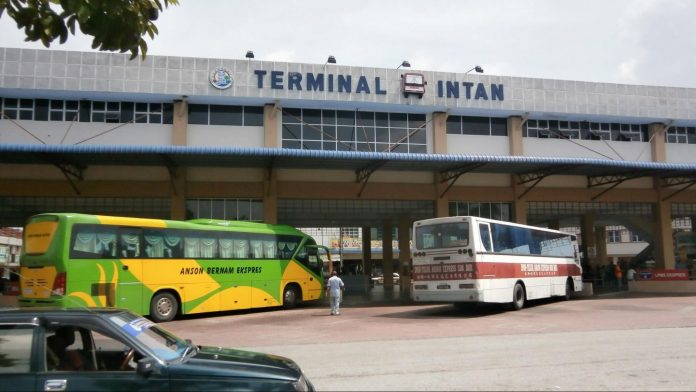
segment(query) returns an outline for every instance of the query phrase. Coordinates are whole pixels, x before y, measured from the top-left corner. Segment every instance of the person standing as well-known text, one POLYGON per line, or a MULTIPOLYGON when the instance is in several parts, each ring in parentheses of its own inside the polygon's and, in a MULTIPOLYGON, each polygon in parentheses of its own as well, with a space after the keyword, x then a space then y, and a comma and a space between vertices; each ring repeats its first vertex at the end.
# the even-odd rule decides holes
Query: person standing
POLYGON ((621 290, 623 273, 619 262, 615 262, 617 263, 614 266, 614 272, 617 283, 617 286, 618 290, 621 290))
POLYGON ((326 291, 328 296, 330 300, 331 310, 331 315, 340 315, 339 308, 340 304, 345 287, 342 279, 337 276, 337 272, 333 270, 331 276, 328 281, 326 287, 326 291))

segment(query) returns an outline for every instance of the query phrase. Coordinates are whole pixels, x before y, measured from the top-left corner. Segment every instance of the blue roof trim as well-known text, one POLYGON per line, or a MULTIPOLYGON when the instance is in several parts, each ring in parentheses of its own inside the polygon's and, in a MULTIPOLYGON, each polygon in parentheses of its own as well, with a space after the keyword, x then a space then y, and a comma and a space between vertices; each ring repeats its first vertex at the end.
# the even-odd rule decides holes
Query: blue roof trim
POLYGON ((554 157, 506 156, 471 154, 420 154, 373 152, 359 152, 262 148, 208 147, 172 146, 118 145, 78 145, 0 144, 0 153, 46 153, 69 154, 150 154, 190 155, 209 156, 234 156, 241 157, 248 156, 270 158, 329 159, 339 160, 412 162, 455 163, 465 164, 472 163, 523 164, 536 165, 577 165, 649 170, 696 171, 696 163, 670 163, 584 158, 554 157))

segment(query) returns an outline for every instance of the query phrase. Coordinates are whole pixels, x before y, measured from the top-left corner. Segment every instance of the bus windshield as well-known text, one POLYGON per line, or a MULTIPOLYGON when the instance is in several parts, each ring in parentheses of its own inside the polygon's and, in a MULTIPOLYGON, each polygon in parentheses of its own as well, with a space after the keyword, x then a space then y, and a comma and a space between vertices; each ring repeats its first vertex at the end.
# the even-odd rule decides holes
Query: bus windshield
POLYGON ((468 246, 469 242, 469 222, 453 222, 449 223, 443 223, 416 227, 416 248, 420 250, 459 247, 464 246, 468 246))

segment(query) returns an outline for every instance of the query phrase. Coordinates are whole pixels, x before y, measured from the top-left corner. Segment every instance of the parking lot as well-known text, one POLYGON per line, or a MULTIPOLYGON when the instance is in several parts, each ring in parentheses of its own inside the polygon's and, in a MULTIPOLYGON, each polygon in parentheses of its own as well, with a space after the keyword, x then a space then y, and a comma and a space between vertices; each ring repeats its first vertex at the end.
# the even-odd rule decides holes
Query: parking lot
POLYGON ((289 356, 299 363, 318 390, 696 390, 696 379, 693 375, 693 365, 696 361, 696 297, 631 295, 624 293, 568 301, 539 301, 518 312, 507 311, 499 306, 484 306, 468 311, 457 311, 450 305, 417 305, 394 302, 391 307, 346 300, 341 316, 330 316, 328 306, 315 305, 287 311, 271 310, 227 313, 204 317, 190 317, 165 324, 166 328, 199 344, 228 346, 289 356))

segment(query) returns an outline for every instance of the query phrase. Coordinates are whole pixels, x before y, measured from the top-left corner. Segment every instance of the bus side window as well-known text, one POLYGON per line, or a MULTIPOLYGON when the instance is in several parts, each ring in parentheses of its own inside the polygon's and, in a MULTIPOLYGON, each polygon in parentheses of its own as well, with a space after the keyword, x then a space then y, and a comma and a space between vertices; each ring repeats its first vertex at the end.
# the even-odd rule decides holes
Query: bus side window
POLYGON ((128 258, 135 258, 140 257, 140 248, 141 250, 140 237, 138 231, 134 230, 122 229, 120 235, 120 253, 121 257, 128 258))
POLYGON ((480 223, 479 228, 481 240, 483 247, 486 252, 492 252, 493 248, 492 245, 490 229, 489 225, 487 224, 480 223))

